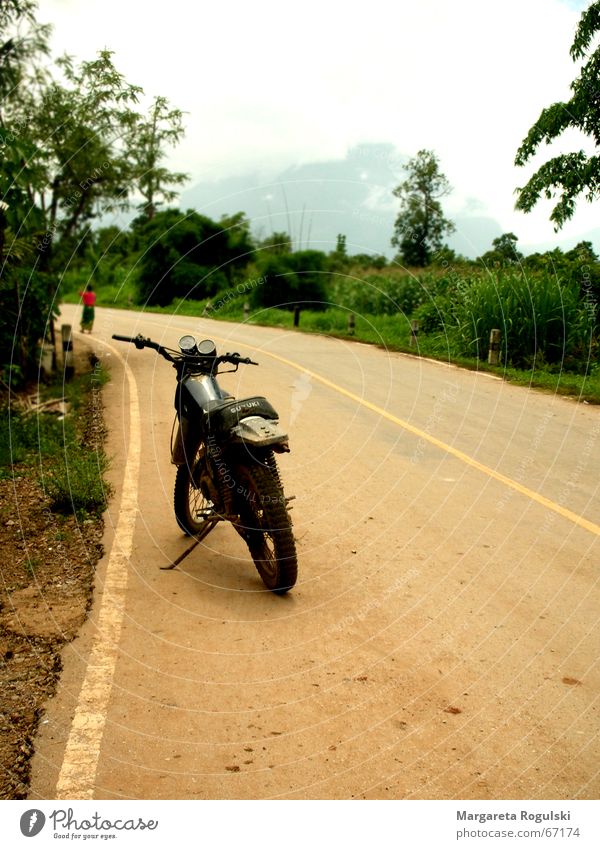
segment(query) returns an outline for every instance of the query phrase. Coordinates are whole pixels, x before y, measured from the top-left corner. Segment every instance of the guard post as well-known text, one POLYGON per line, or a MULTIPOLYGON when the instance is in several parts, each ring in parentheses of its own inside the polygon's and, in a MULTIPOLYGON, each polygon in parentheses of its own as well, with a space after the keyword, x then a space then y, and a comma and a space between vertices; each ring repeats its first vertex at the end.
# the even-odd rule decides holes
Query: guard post
POLYGON ((411 320, 411 330, 409 342, 410 346, 412 347, 417 345, 419 329, 419 320, 411 320))
POLYGON ((62 325, 61 329, 63 357, 64 380, 70 380, 75 374, 72 334, 72 330, 71 325, 62 325))
POLYGON ((299 326, 300 316, 300 306, 295 304, 294 309, 293 327, 297 327, 299 326))
POLYGON ((348 318, 348 334, 352 336, 354 335, 355 331, 355 317, 353 313, 349 313, 348 318))
POLYGON ((488 364, 495 365, 499 364, 500 355, 501 333, 500 329, 492 329, 490 332, 489 348, 488 355, 488 364))

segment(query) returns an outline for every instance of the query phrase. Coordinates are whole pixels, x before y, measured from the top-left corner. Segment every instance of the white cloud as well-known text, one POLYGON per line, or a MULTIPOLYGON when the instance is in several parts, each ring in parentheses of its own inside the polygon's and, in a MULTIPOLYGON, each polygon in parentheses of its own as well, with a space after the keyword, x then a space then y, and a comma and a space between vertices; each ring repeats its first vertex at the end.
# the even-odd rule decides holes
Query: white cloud
MULTIPOLYGON (((163 94, 186 112, 187 137, 175 152, 174 167, 191 172, 195 179, 226 176, 252 170, 274 173, 285 166, 317 159, 342 158, 351 146, 364 142, 392 142, 402 154, 413 155, 419 148, 434 148, 455 190, 451 206, 460 209, 477 198, 491 216, 526 242, 553 238, 546 209, 526 216, 514 214, 514 187, 526 181, 526 172, 513 166, 515 150, 544 105, 569 96, 569 84, 577 70, 568 53, 579 14, 573 4, 549 0, 507 0, 502 4, 483 3, 479 0, 447 0, 344 2, 305 0, 301 5, 265 0, 207 4, 176 0, 160 6, 113 0, 41 0, 39 18, 55 24, 54 47, 87 58, 106 45, 114 50, 118 67, 150 95, 163 94)), ((572 228, 583 231, 595 225, 592 207, 582 204, 572 228)))

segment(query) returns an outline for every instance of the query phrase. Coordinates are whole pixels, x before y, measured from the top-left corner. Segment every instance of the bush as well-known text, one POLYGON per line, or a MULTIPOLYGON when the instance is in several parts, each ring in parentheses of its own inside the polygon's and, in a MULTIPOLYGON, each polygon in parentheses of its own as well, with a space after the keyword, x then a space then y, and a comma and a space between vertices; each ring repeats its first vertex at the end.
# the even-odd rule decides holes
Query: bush
POLYGON ((522 273, 501 272, 473 280, 470 285, 461 289, 454 300, 444 306, 445 329, 455 353, 483 358, 487 355, 490 330, 496 328, 501 330, 504 361, 518 367, 528 367, 541 355, 543 362, 550 364, 573 364, 574 353, 588 350, 593 334, 593 319, 580 300, 577 287, 573 284, 563 285, 550 275, 528 277, 522 273))
POLYGON ((51 323, 58 312, 50 282, 45 276, 24 268, 12 267, 4 270, 0 279, 0 368, 4 373, 5 382, 19 383, 23 380, 36 375, 38 371, 38 341, 44 339, 51 323))
POLYGON ((408 274, 390 276, 372 274, 360 279, 337 275, 330 284, 329 298, 332 302, 359 314, 382 315, 395 315, 399 313, 409 315, 429 296, 421 280, 408 274))
POLYGON ((106 508, 111 492, 111 487, 106 484, 103 477, 109 466, 108 460, 104 452, 100 450, 95 452, 76 450, 72 444, 60 459, 55 459, 44 476, 43 482, 46 492, 50 498, 53 509, 66 512, 101 511, 106 508))
POLYGON ((135 233, 136 240, 140 244, 142 253, 139 263, 139 302, 149 305, 167 306, 176 297, 202 300, 218 291, 227 281, 228 262, 239 261, 238 253, 231 250, 229 234, 224 228, 210 219, 191 210, 186 213, 176 210, 168 210, 157 214, 151 221, 139 224, 135 233))
POLYGON ((253 307, 262 308, 280 307, 292 310, 296 304, 308 306, 312 309, 324 309, 327 298, 325 281, 327 277, 326 265, 327 261, 325 254, 317 251, 302 251, 291 254, 273 254, 265 251, 256 264, 257 272, 264 280, 263 284, 253 288, 250 295, 250 302, 253 307))

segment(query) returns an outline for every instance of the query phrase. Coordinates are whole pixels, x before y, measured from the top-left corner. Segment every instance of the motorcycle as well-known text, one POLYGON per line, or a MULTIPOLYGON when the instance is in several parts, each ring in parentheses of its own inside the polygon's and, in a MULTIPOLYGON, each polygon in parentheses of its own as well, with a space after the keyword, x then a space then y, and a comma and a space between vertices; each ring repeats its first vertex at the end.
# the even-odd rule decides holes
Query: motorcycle
POLYGON ((174 510, 177 523, 186 535, 201 541, 219 522, 229 521, 246 543, 259 574, 267 588, 277 594, 284 594, 294 586, 297 578, 297 557, 288 504, 293 498, 285 498, 275 454, 289 452, 288 435, 279 427, 278 414, 264 396, 236 399, 222 389, 217 380, 217 374, 236 372, 241 364, 259 365, 235 352, 218 355, 214 342, 208 339, 198 342, 191 334, 181 337, 178 344, 179 350, 168 348, 140 335, 131 337, 114 334, 113 339, 134 344, 137 349, 150 348, 172 363, 177 373, 175 400, 176 413, 171 442, 171 461, 176 467, 174 491, 174 510), (223 364, 233 365, 232 369, 218 370, 223 364))

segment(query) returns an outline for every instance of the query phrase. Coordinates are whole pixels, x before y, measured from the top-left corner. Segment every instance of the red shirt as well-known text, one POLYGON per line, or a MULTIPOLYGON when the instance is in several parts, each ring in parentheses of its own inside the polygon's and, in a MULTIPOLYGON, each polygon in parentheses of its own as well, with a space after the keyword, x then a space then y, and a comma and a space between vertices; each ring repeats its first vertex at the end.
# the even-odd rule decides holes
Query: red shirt
POLYGON ((95 292, 90 292, 86 291, 79 294, 82 299, 85 306, 95 306, 96 296, 95 292))

